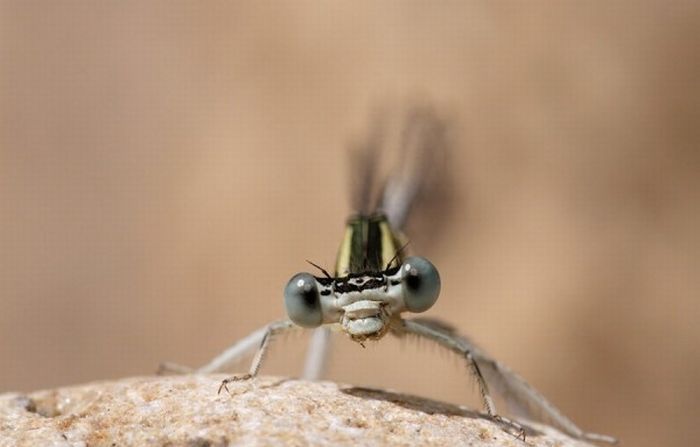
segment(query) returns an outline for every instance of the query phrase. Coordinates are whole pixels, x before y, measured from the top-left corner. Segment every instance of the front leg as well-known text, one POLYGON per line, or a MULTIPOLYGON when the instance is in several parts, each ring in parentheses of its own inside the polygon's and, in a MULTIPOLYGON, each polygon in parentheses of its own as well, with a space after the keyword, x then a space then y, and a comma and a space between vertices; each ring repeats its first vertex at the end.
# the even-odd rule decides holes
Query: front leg
POLYGON ((539 392, 508 367, 497 361, 475 346, 470 341, 442 323, 432 320, 398 320, 392 329, 400 335, 404 333, 412 334, 427 338, 457 353, 466 359, 478 383, 485 408, 489 416, 514 428, 522 428, 516 423, 508 420, 497 414, 489 389, 489 385, 504 398, 512 412, 521 416, 557 426, 569 435, 578 439, 614 444, 618 441, 613 437, 601 434, 586 432, 580 428, 560 411, 539 392))
POLYGON ((256 330, 238 341, 226 349, 206 364, 198 368, 189 367, 170 362, 161 363, 157 374, 204 374, 226 372, 232 365, 237 363, 260 347, 270 327, 274 325, 280 325, 291 322, 285 320, 270 324, 256 330))
POLYGON ((488 384, 475 358, 475 354, 469 345, 464 343, 462 339, 455 337, 449 332, 441 330, 435 326, 412 320, 401 320, 392 328, 399 336, 403 333, 412 334, 432 340, 442 346, 447 348, 456 353, 465 359, 473 375, 477 382, 485 411, 490 418, 499 423, 503 424, 509 429, 514 430, 518 438, 525 440, 525 432, 523 427, 519 424, 498 414, 496 408, 494 401, 489 391, 488 384))
MULTIPOLYGON (((273 338, 281 333, 297 328, 289 319, 272 323, 262 330, 262 335, 259 347, 252 362, 250 369, 248 373, 229 377, 223 380, 219 388, 218 393, 225 389, 229 391, 227 385, 232 382, 247 380, 256 377, 265 357, 270 344, 273 338)), ((215 359, 208 365, 198 370, 198 372, 210 372, 207 366, 216 365, 220 363, 228 363, 223 361, 226 354, 238 345, 234 346, 215 359)), ((258 332, 256 332, 247 338, 250 338, 258 332)))

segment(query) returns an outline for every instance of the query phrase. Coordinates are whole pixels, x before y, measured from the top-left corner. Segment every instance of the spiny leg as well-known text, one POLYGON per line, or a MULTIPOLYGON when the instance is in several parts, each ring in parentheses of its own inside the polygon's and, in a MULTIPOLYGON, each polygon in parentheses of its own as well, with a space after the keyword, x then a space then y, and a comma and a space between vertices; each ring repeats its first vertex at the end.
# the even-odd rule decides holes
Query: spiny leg
MULTIPOLYGON (((271 325, 267 325, 256 330, 245 337, 239 340, 214 358, 208 363, 196 369, 195 373, 211 373, 224 372, 232 365, 238 362, 251 353, 258 349, 262 342, 271 325)), ((278 322, 272 324, 278 324, 278 322)))
POLYGON ((477 382, 485 411, 491 419, 505 426, 510 430, 514 430, 519 439, 525 440, 525 431, 522 425, 498 414, 495 405, 494 401, 489 392, 488 385, 472 352, 460 339, 430 326, 422 324, 416 321, 408 320, 401 320, 396 327, 391 327, 401 335, 402 331, 406 333, 412 334, 429 339, 455 352, 466 359, 469 366, 477 382))
POLYGON ((410 320, 414 324, 419 324, 447 337, 460 346, 462 352, 469 351, 481 375, 493 390, 502 396, 512 412, 531 420, 535 420, 554 425, 574 438, 613 444, 617 444, 617 439, 611 436, 589 432, 585 432, 559 410, 538 391, 530 385, 521 377, 505 365, 499 362, 477 347, 465 337, 457 333, 453 328, 438 320, 421 318, 410 320))
POLYGON ((269 324, 242 338, 214 358, 208 363, 198 368, 194 368, 170 362, 165 362, 160 365, 157 374, 161 375, 168 374, 199 374, 224 372, 232 365, 238 362, 258 348, 268 329, 269 324))
MULTIPOLYGON (((221 393, 222 389, 229 391, 227 385, 232 382, 239 381, 248 380, 257 376, 259 370, 265 358, 268 349, 273 337, 281 333, 298 327, 288 320, 284 320, 282 321, 274 322, 266 327, 261 340, 259 347, 251 364, 249 372, 245 374, 232 376, 223 380, 219 388, 218 393, 221 393)), ((216 359, 209 364, 210 365, 214 364, 216 359)))

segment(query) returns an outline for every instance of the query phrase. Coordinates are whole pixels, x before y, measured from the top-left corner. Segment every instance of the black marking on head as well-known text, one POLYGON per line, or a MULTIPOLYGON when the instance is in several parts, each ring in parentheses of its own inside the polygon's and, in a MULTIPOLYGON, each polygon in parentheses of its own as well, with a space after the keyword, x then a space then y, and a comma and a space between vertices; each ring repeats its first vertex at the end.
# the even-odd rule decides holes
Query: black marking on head
MULTIPOLYGON (((358 292, 366 290, 376 289, 387 285, 387 277, 395 275, 399 270, 401 266, 395 266, 382 271, 368 271, 357 273, 351 273, 346 276, 338 278, 334 278, 314 277, 322 286, 332 286, 334 291, 339 293, 358 292)), ((400 281, 391 280, 391 285, 398 285, 400 281)), ((324 290, 320 293, 325 296, 331 292, 327 290, 324 290)))
POLYGON ((379 288, 385 285, 385 280, 382 276, 382 278, 372 278, 368 279, 365 283, 361 285, 351 281, 347 280, 340 280, 335 283, 335 289, 337 293, 360 292, 366 290, 379 288))

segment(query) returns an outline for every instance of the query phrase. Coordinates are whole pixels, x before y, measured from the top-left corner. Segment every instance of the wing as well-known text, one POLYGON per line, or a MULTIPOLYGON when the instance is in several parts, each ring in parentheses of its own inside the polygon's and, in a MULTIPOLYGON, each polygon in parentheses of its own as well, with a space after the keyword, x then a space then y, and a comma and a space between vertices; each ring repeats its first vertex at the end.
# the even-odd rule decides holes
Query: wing
POLYGON ((445 217, 449 210, 450 192, 448 161, 449 151, 448 122, 427 105, 415 104, 406 111, 401 118, 394 119, 384 110, 376 110, 371 117, 372 126, 363 139, 356 139, 350 146, 350 157, 351 203, 354 212, 369 216, 379 210, 386 214, 394 230, 402 231, 417 205, 422 209, 415 214, 440 215, 445 217), (390 160, 386 160, 386 155, 391 155, 390 160))
POLYGON ((433 215, 441 215, 444 220, 448 210, 448 194, 449 190, 446 160, 449 151, 447 139, 447 123, 437 115, 431 107, 416 105, 407 112, 399 138, 396 164, 384 184, 380 206, 387 216, 393 228, 397 230, 402 230, 416 205, 426 206, 431 204, 430 208, 421 210, 418 214, 433 215))

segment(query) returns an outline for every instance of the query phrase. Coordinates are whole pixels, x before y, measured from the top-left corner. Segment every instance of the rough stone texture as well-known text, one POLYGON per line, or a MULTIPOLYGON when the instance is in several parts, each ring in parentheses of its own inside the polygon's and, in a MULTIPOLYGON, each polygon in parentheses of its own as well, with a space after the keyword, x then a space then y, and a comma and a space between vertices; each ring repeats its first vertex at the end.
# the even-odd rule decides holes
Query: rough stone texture
POLYGON ((0 395, 0 446, 126 446, 133 445, 166 446, 283 445, 293 446, 314 445, 368 445, 563 446, 585 446, 590 444, 573 440, 550 428, 529 423, 526 444, 474 411, 458 406, 388 391, 360 388, 328 382, 314 382, 261 376, 256 381, 230 384, 230 393, 216 394, 223 375, 200 376, 140 377, 35 392, 27 395, 12 393, 0 395))

